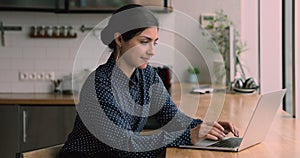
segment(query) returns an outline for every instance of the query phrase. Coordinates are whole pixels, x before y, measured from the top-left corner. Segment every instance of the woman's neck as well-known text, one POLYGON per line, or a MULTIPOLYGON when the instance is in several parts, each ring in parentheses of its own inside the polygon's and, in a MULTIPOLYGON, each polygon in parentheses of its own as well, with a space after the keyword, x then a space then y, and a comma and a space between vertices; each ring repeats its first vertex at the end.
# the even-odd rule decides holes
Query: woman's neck
POLYGON ((118 59, 116 62, 116 64, 128 78, 130 78, 135 70, 136 68, 133 67, 127 64, 122 59, 118 59))

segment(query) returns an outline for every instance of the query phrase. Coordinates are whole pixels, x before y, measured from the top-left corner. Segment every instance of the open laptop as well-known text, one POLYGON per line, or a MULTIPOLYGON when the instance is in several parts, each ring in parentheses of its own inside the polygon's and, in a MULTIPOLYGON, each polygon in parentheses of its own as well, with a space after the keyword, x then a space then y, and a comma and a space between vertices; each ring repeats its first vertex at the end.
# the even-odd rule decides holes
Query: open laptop
POLYGON ((278 91, 268 93, 261 95, 247 127, 244 135, 242 138, 232 137, 226 138, 222 140, 218 141, 214 141, 205 139, 206 140, 201 141, 195 145, 183 145, 178 147, 186 148, 201 149, 217 150, 226 151, 233 151, 237 152, 262 142, 267 134, 275 116, 281 104, 284 95, 286 90, 283 89, 278 91))

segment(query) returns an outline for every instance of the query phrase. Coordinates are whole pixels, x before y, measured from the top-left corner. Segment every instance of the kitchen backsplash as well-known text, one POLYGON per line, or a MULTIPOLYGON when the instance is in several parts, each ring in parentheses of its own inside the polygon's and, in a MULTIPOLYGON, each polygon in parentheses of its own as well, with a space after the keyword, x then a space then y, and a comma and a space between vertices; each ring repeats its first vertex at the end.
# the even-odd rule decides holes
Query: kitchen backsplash
MULTIPOLYGON (((43 13, 21 12, 0 12, 0 21, 2 21, 4 26, 21 26, 23 31, 5 31, 5 46, 0 46, 0 71, 1 75, 0 80, 0 92, 39 92, 44 93, 53 91, 53 86, 50 80, 20 80, 20 72, 38 72, 36 73, 45 72, 54 72, 55 78, 56 80, 72 73, 73 65, 76 54, 82 42, 85 38, 88 32, 81 32, 80 28, 83 24, 87 27, 92 27, 98 24, 102 20, 109 16, 111 14, 65 14, 43 13), (29 37, 32 26, 72 26, 77 34, 77 38, 33 38, 29 37)), ((162 54, 161 60, 166 61, 168 65, 172 65, 172 58, 170 58, 170 54, 162 54)), ((89 50, 95 51, 98 47, 97 46, 89 48, 89 50)), ((168 15, 161 15, 162 18, 167 18, 168 15)), ((88 69, 94 69, 91 67, 85 67, 88 69)))

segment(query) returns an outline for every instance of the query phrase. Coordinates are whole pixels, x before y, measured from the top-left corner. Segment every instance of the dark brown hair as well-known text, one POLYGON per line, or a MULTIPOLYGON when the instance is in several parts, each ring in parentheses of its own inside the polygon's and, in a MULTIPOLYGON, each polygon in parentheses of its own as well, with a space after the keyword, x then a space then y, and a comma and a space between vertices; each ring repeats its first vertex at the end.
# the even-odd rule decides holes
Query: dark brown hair
POLYGON ((105 27, 101 33, 101 39, 104 44, 108 45, 108 47, 114 51, 116 48, 116 43, 114 40, 114 33, 118 32, 121 33, 122 38, 124 41, 128 41, 146 29, 150 27, 156 26, 157 27, 159 26, 157 18, 155 17, 151 11, 141 5, 135 4, 130 4, 122 7, 113 12, 113 14, 109 21, 107 26, 105 27))

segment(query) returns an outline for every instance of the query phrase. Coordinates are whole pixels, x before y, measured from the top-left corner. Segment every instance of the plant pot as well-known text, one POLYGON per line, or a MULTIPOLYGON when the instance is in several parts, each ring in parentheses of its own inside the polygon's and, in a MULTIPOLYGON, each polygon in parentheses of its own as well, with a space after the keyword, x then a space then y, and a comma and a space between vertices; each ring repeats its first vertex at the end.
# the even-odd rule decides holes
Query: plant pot
POLYGON ((198 83, 198 78, 196 74, 189 74, 188 79, 189 82, 192 83, 198 83))

